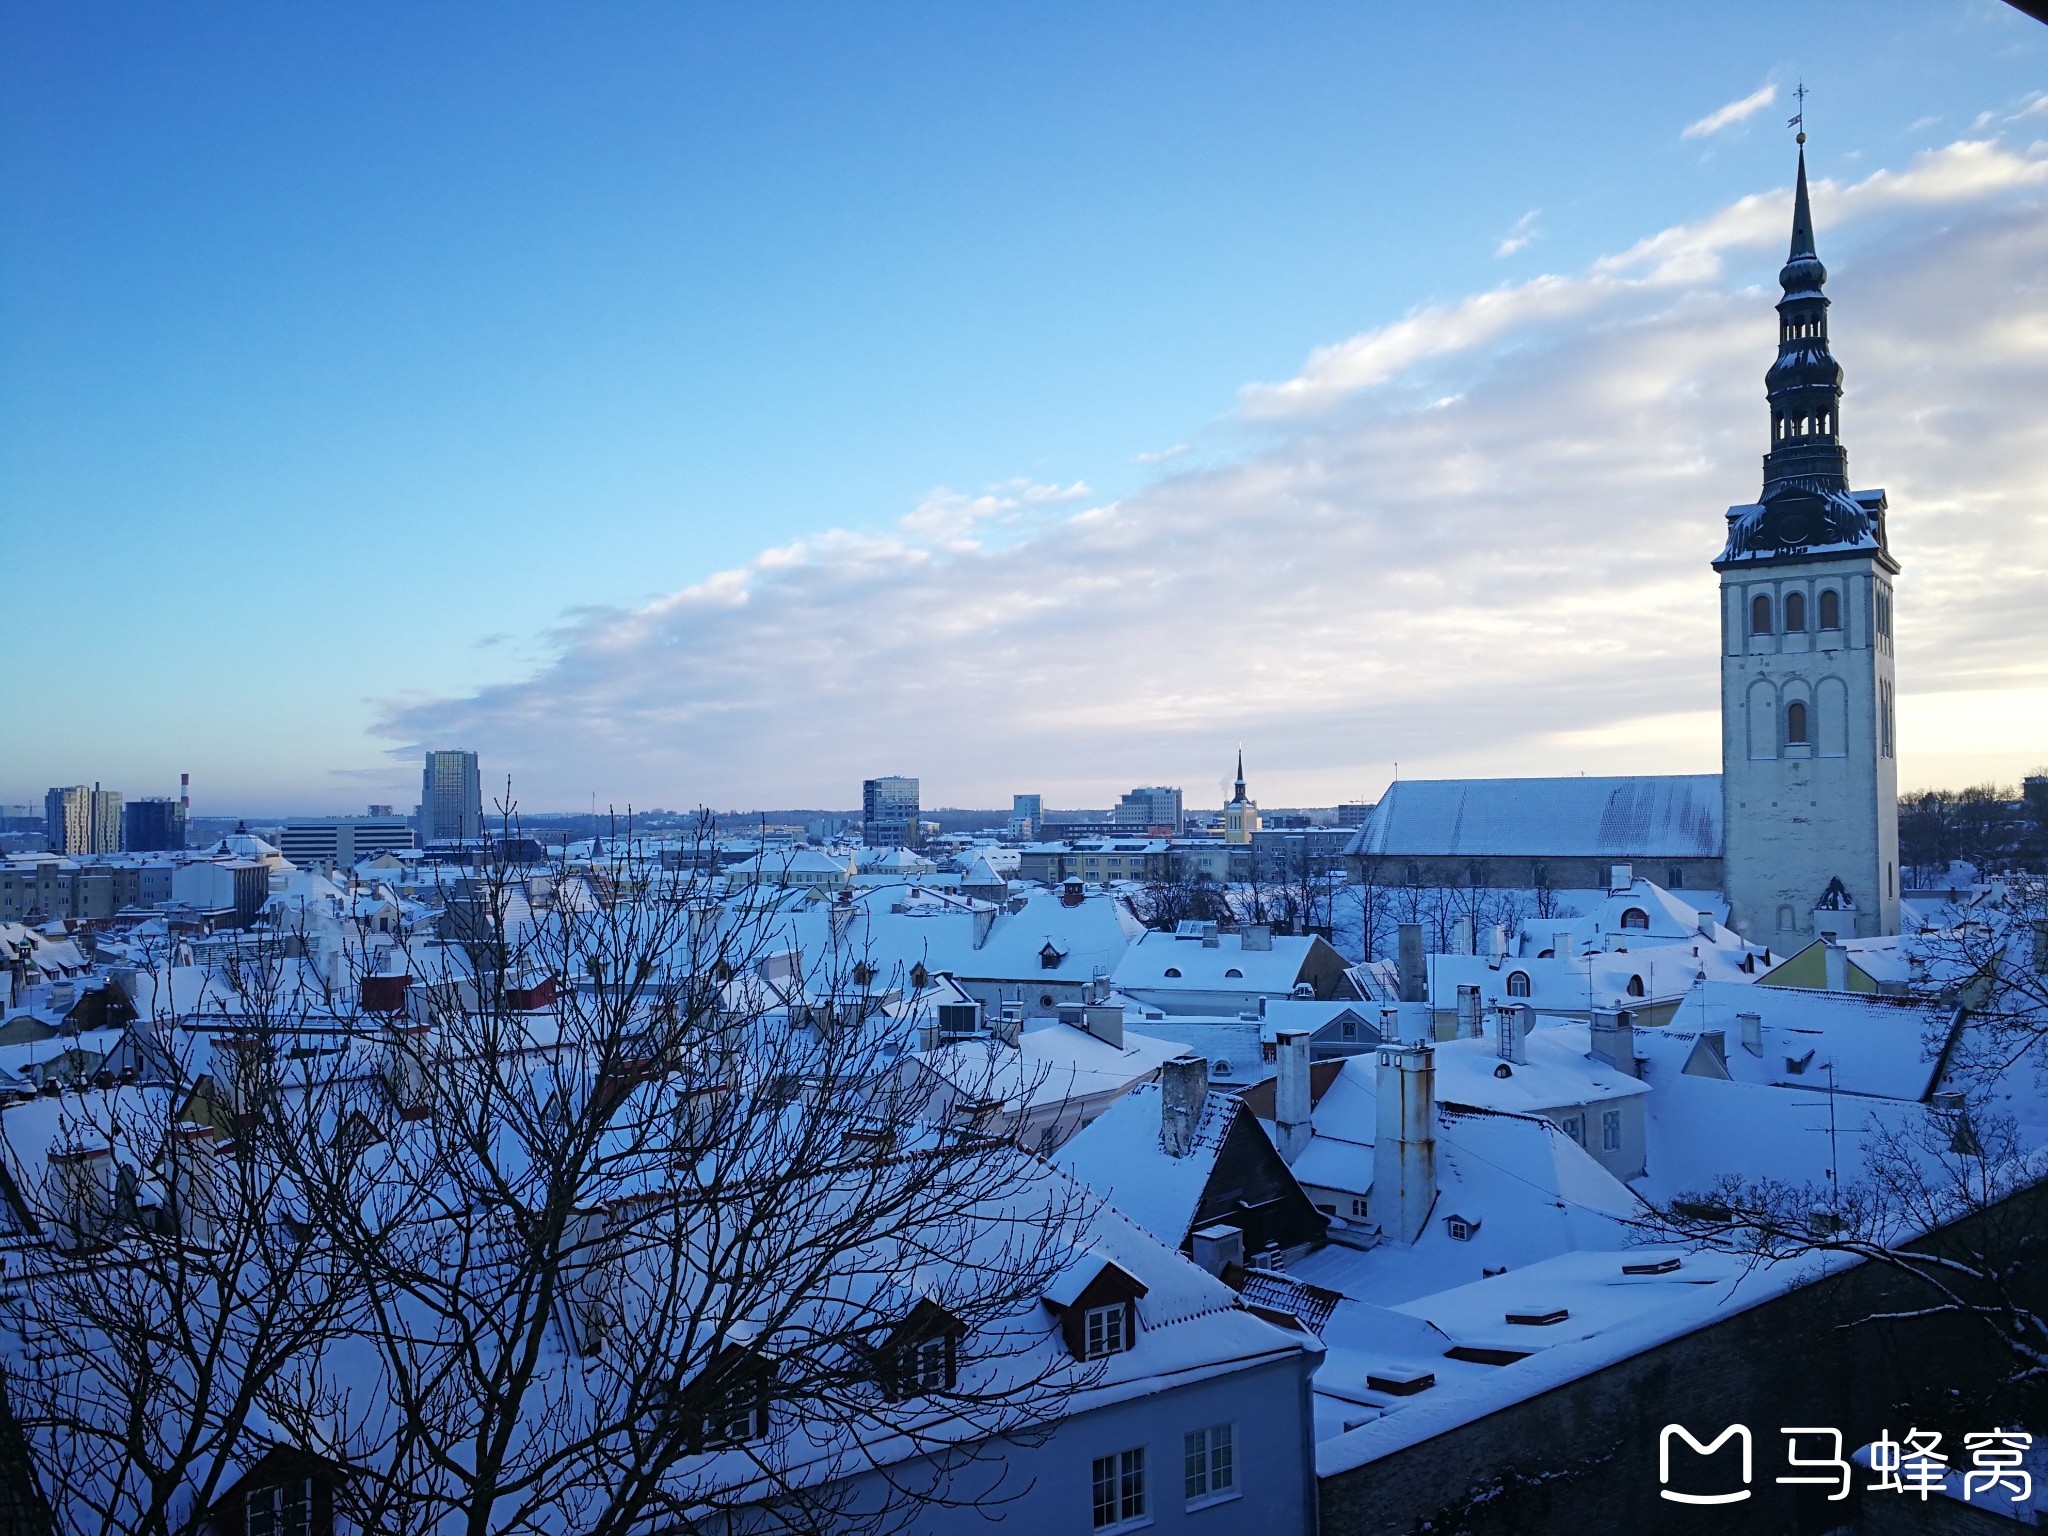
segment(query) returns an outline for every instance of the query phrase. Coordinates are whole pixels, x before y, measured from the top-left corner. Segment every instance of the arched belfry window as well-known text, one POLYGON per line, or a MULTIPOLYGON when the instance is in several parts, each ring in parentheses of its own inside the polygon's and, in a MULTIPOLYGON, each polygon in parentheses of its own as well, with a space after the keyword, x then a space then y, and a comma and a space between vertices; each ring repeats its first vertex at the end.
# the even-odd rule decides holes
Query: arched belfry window
POLYGON ((1757 635, 1771 634, 1773 628, 1771 598, 1766 594, 1759 594, 1752 600, 1750 614, 1750 625, 1751 633, 1757 635))
POLYGON ((1785 739, 1788 745, 1803 745, 1808 743, 1808 708, 1804 702, 1795 700, 1787 705, 1785 713, 1785 739))
POLYGON ((1806 628, 1806 600, 1803 594, 1795 591, 1785 596, 1783 609, 1785 633, 1803 632, 1806 628))
POLYGON ((1818 605, 1819 629, 1824 631, 1841 629, 1841 603, 1839 593, 1833 589, 1825 589, 1819 594, 1818 605))

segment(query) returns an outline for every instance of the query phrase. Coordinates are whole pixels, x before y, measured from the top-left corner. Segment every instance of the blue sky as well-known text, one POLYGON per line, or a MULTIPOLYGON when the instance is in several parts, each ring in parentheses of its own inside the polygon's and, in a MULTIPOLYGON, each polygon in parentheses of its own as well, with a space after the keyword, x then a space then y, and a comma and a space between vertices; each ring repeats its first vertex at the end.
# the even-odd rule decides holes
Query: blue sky
MULTIPOLYGON (((1098 802, 1124 782, 1185 780, 1198 799, 1240 733, 1270 740, 1268 801, 1374 792, 1390 771, 1518 772, 1479 731, 1392 742, 1340 671, 1232 698, 1174 676, 1272 639, 1290 562, 1316 560, 1317 536, 1250 505, 1232 537, 1255 580, 1223 579, 1137 635, 1102 634, 1100 677, 1038 676, 1028 642, 961 696, 902 635, 903 617, 1001 592, 1006 613, 1050 589, 1091 593, 1075 620, 1144 601, 1154 565, 1079 544, 1046 516, 1152 506, 1147 555, 1172 554, 1175 502, 1302 453, 1325 431, 1247 408, 1246 385, 1295 378, 1318 350, 1543 274, 1568 274, 1785 184, 1790 86, 1808 82, 1815 174, 1846 186, 1964 139, 2026 152, 2048 129, 2027 107, 2048 77, 2048 29, 1992 2, 1861 4, 1718 6, 378 6, 157 8, 6 4, 0 17, 0 515, 8 575, 0 640, 36 697, 0 754, 0 801, 85 778, 160 793, 190 768, 202 810, 328 809, 411 795, 413 743, 474 744, 537 805, 851 803, 864 773, 921 770, 933 803, 990 803, 1015 788, 1098 802), (926 585, 804 593, 769 631, 695 630, 663 658, 674 699, 634 686, 632 753, 591 723, 618 622, 777 552, 879 540, 871 559, 929 562, 931 541, 895 549, 903 518, 973 526, 926 585), (1171 730, 1012 731, 1004 686, 1183 700, 1171 730), (847 674, 826 693, 767 676, 738 704, 699 686, 816 622, 847 674), (919 707, 879 740, 854 730, 878 695, 919 707), (985 562, 1014 543, 1036 546, 1027 582, 985 562)), ((1470 353, 1404 360, 1376 451, 1426 436, 1396 406, 1466 387, 1470 353)), ((1498 337, 1489 379, 1531 347, 1573 367, 1612 315, 1498 337)), ((1750 494, 1763 410, 1754 381, 1729 418, 1757 426, 1736 479, 1662 515, 1703 518, 1750 494)), ((1404 655, 1399 596, 1351 638, 1386 668, 1432 676, 1433 657, 1404 655)), ((1698 741, 1650 730, 1632 765, 1700 769, 1698 741)), ((1488 707, 1466 668, 1445 668, 1434 690, 1454 719, 1488 707)), ((2003 217, 2040 197, 2017 173, 1986 203, 1939 205, 2003 217)), ((1983 770, 2011 773, 2030 747, 1997 736, 1983 770)), ((918 644, 973 649, 971 616, 918 644)), ((1718 279, 1723 293, 1769 279, 1762 260, 1718 279)), ((1850 388, 1877 381, 1849 341, 1850 388)))

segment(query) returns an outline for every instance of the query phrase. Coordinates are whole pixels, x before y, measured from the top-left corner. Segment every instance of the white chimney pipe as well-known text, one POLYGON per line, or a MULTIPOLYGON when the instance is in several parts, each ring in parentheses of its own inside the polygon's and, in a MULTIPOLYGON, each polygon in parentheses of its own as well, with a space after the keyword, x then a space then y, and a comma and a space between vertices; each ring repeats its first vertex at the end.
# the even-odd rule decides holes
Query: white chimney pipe
POLYGON ((1286 1162, 1293 1163, 1306 1148, 1312 1133, 1311 1119, 1312 1105, 1310 1070, 1310 1032, 1306 1030, 1282 1030, 1276 1034, 1276 1061, 1275 1130, 1278 1149, 1286 1162))
POLYGON ((1374 1175, 1368 1208, 1385 1238, 1412 1244, 1422 1233, 1436 1196, 1434 1157, 1433 1049, 1428 1045, 1414 1044, 1381 1048, 1377 1061, 1374 1175))

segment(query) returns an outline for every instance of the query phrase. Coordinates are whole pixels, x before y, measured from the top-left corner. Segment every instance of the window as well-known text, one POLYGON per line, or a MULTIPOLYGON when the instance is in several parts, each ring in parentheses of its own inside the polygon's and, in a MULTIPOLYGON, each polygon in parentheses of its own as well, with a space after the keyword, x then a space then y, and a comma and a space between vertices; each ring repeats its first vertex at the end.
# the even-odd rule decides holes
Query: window
POLYGON ((930 976, 925 966, 920 962, 913 966, 909 974, 913 986, 920 989, 924 988, 930 980, 930 976))
POLYGON ((1404 877, 1406 885, 1415 886, 1421 884, 1421 873, 1419 864, 1410 861, 1405 867, 1404 877))
POLYGON ((1791 931, 1796 925, 1794 910, 1790 905, 1781 905, 1778 911, 1777 927, 1781 931, 1791 931))
POLYGON ((1627 994, 1632 997, 1642 997, 1646 995, 1646 990, 1643 978, 1638 974, 1631 974, 1626 987, 1627 994))
POLYGON ((1772 610, 1770 597, 1765 594, 1760 594, 1752 600, 1750 629, 1753 635, 1766 635, 1772 633, 1772 610))
POLYGON ((1145 1447, 1138 1447, 1092 1460, 1093 1528, 1098 1531, 1116 1528, 1144 1519, 1146 1512, 1145 1468, 1145 1447))
POLYGON ((1643 909, 1631 907, 1623 912, 1620 922, 1621 929, 1647 930, 1649 926, 1649 918, 1647 912, 1643 909))
POLYGON ((1185 1497, 1190 1506, 1236 1495, 1234 1453, 1234 1425, 1227 1423, 1189 1432, 1184 1437, 1185 1497))
POLYGON ((1117 1302, 1089 1308, 1084 1315, 1085 1359, 1095 1359, 1121 1352, 1128 1348, 1126 1303, 1117 1302))
POLYGON ((1667 878, 1665 884, 1667 890, 1675 890, 1683 887, 1683 867, 1675 864, 1668 867, 1666 872, 1667 878))
POLYGON ((1243 979, 1244 974, 1241 969, 1233 967, 1226 970, 1225 975, 1225 979, 1243 979))
POLYGON ((1808 711, 1805 702, 1794 700, 1787 705, 1785 716, 1785 740, 1788 745, 1804 745, 1808 743, 1808 711))
POLYGON ((1560 1123, 1564 1132, 1583 1148, 1585 1142, 1583 1118, 1579 1115, 1565 1115, 1560 1123))
POLYGON ((1476 1230, 1477 1224, 1465 1218, 1457 1216, 1450 1216, 1445 1219, 1448 1237, 1460 1241, 1469 1241, 1476 1230))
POLYGON ((302 1478, 280 1486, 253 1490, 248 1495, 246 1528, 247 1536, 311 1536, 313 1516, 312 1485, 310 1479, 302 1478))
POLYGON ((1368 1212, 1368 1201, 1365 1196, 1353 1195, 1350 1200, 1351 1214, 1354 1219, 1363 1220, 1367 1218, 1368 1212))
POLYGON ((944 1334, 909 1342, 898 1349, 895 1365, 895 1396, 899 1399, 927 1392, 947 1390, 954 1386, 956 1379, 956 1356, 952 1337, 944 1334))
POLYGON ((1881 755, 1890 758, 1893 754, 1894 743, 1893 730, 1893 688, 1891 682, 1881 682, 1880 687, 1880 743, 1881 755))
POLYGON ((1038 1001, 1040 1007, 1050 1007, 1054 1006, 1054 997, 1050 994, 1041 994, 1038 1001))
POLYGON ((1183 976, 1180 969, 1176 967, 1167 967, 1163 974, 1166 978, 1175 979, 1179 979, 1183 976))
POLYGON ((1876 614, 1877 630, 1880 635, 1890 636, 1892 632, 1891 595, 1887 588, 1879 587, 1876 596, 1876 614))
POLYGON ((1621 1113, 1617 1110, 1607 1110, 1602 1113, 1601 1134, 1601 1144, 1604 1152, 1618 1152, 1621 1147, 1621 1113))
POLYGON ((1806 628, 1806 600, 1803 594, 1795 591, 1786 595, 1783 603, 1784 629, 1786 633, 1803 632, 1806 628))
POLYGON ((1818 628, 1822 631, 1839 631, 1841 627, 1841 606, 1839 593, 1833 589, 1823 589, 1819 595, 1818 604, 1818 628))
POLYGON ((704 1416, 701 1431, 703 1449, 713 1449, 741 1444, 764 1437, 768 1431, 768 1407, 766 1392, 756 1383, 734 1383, 704 1416))
POLYGON ((1508 997, 1525 998, 1531 995, 1530 976, 1526 973, 1518 970, 1508 976, 1506 989, 1508 997))

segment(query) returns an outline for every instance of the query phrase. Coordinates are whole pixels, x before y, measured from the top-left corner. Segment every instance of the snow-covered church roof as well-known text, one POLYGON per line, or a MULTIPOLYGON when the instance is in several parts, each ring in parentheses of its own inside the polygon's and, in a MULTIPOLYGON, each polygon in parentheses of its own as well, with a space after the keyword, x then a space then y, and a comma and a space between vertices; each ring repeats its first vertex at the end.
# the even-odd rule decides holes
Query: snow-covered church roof
POLYGON ((1721 778, 1718 774, 1660 776, 1404 780, 1391 786, 1348 844, 1346 852, 1364 856, 1695 859, 1721 857, 1723 842, 1721 778))

